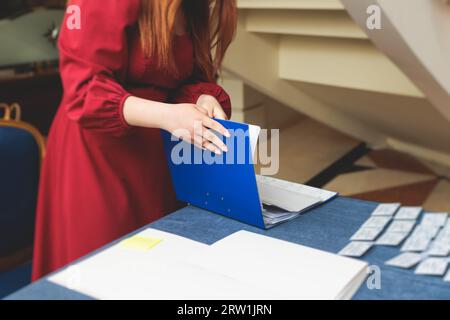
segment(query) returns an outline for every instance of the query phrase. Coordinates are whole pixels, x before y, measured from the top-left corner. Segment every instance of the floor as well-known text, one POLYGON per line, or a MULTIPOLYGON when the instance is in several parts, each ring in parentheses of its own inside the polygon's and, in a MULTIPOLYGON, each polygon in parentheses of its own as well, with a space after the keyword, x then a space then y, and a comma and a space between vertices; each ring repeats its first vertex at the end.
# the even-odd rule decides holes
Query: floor
POLYGON ((352 171, 341 173, 324 186, 327 189, 338 191, 343 195, 366 200, 382 202, 399 202, 404 205, 423 206, 425 210, 450 212, 450 168, 446 168, 427 161, 417 159, 397 151, 384 149, 382 150, 374 150, 354 163, 352 171))
POLYGON ((348 157, 362 142, 340 133, 311 119, 306 118, 292 126, 281 131, 280 136, 280 169, 276 177, 296 182, 309 184, 319 176, 324 183, 316 186, 339 192, 341 195, 365 200, 381 202, 399 202, 405 205, 412 205, 423 206, 425 210, 450 212, 450 168, 427 161, 415 158, 409 155, 390 149, 373 150, 369 149, 354 159, 348 157), (325 173, 326 180, 322 179, 325 173))
MULTIPOLYGON (((318 175, 325 169, 337 161, 359 145, 361 141, 351 138, 313 120, 305 117, 293 125, 281 130, 280 135, 280 148, 279 171, 275 176, 279 178, 302 183, 306 182, 318 175)), ((261 165, 256 165, 256 171, 259 172, 261 165)))

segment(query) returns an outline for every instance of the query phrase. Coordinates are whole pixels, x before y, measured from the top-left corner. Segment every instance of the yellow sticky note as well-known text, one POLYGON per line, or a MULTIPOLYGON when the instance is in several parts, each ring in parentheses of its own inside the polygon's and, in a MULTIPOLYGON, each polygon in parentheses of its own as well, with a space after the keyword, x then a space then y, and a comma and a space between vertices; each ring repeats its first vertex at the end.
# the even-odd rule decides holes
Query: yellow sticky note
POLYGON ((146 252, 153 248, 154 247, 162 241, 162 239, 148 237, 137 235, 124 240, 120 242, 120 246, 130 249, 146 252))

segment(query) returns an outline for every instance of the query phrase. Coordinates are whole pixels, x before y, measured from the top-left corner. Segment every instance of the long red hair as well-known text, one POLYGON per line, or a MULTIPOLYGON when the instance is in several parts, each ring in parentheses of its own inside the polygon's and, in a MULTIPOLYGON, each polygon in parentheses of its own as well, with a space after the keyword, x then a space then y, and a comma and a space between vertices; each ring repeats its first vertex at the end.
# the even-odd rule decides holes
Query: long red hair
POLYGON ((179 10, 183 10, 187 23, 188 28, 193 40, 196 66, 206 80, 214 81, 222 63, 225 53, 234 37, 237 21, 237 13, 236 0, 142 0, 142 5, 139 26, 144 54, 148 57, 158 57, 156 61, 159 68, 173 72, 177 72, 173 56, 173 42, 175 21, 179 10))

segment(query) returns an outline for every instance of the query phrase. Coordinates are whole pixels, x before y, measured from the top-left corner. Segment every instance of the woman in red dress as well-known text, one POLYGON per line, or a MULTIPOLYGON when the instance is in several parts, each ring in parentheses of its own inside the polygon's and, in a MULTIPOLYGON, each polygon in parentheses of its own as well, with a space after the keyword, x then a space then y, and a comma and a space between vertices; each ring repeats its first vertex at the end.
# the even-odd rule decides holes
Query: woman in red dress
POLYGON ((236 25, 236 0, 107 0, 75 0, 69 2, 80 11, 79 28, 71 28, 68 19, 74 18, 67 14, 62 25, 59 43, 60 55, 60 69, 64 90, 63 99, 49 135, 46 158, 42 170, 38 203, 32 279, 35 280, 120 237, 177 209, 177 205, 162 145, 160 129, 176 134, 178 128, 188 133, 180 137, 219 154, 227 149, 210 130, 215 130, 227 135, 226 130, 212 118, 226 118, 231 113, 229 96, 214 81, 226 50, 232 39, 236 25), (193 130, 199 121, 203 130, 193 130), (215 57, 210 53, 214 47, 215 57))

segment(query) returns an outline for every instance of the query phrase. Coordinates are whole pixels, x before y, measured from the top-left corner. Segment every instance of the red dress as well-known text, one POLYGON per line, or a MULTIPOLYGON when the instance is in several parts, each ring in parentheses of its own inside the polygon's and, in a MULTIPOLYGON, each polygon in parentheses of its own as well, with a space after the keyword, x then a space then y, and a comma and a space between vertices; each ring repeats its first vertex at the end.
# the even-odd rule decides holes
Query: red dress
POLYGON ((195 75, 193 45, 190 36, 177 36, 175 40, 175 58, 180 72, 177 77, 155 68, 154 59, 146 59, 142 51, 137 23, 139 14, 140 0, 111 0, 107 2, 94 0, 81 0, 70 2, 81 7, 81 30, 69 30, 64 20, 59 41, 60 55, 60 68, 64 89, 64 96, 48 137, 47 154, 42 170, 38 203, 32 279, 35 280, 120 237, 175 210, 177 206, 164 153, 159 129, 133 128, 124 121, 122 110, 125 99, 131 95, 151 100, 195 103, 200 94, 209 94, 215 96, 229 115, 230 101, 228 95, 216 84, 203 82, 195 75))

